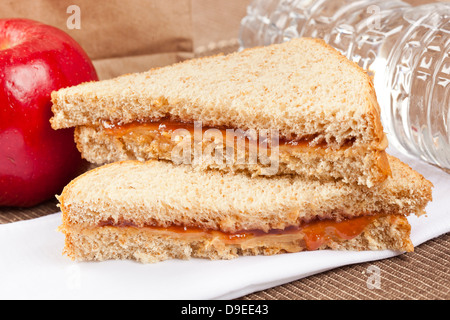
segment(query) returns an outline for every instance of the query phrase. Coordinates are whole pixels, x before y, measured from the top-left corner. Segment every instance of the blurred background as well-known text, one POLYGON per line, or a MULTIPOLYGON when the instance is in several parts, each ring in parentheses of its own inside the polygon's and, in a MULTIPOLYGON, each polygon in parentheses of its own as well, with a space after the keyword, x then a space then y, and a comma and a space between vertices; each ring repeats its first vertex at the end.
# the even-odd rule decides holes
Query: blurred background
MULTIPOLYGON (((252 0, 229 0, 225 1, 211 0, 131 0, 125 1, 115 0, 103 1, 75 0, 3 0, 0 4, 0 18, 13 17, 22 17, 37 20, 57 27, 69 33, 85 50, 93 61, 101 79, 105 79, 129 72, 145 71, 153 67, 163 66, 197 56, 202 56, 221 52, 226 53, 235 51, 238 47, 238 33, 241 20, 246 14, 246 9, 252 0), (74 17, 79 19, 77 28, 72 29, 74 17), (72 10, 74 5, 79 8, 79 13, 72 10)), ((414 5, 429 3, 429 0, 405 0, 414 5)))

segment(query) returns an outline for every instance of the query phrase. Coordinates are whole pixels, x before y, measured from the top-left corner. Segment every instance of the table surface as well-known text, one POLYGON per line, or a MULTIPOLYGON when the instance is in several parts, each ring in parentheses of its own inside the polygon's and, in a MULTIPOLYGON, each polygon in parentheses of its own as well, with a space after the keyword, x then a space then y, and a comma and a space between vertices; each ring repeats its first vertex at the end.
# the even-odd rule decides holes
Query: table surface
MULTIPOLYGON (((450 299, 450 234, 446 234, 416 247, 414 252, 383 260, 341 267, 268 289, 250 294, 239 298, 243 300, 290 299, 450 299), (375 267, 380 271, 380 285, 375 288, 368 283, 370 270, 375 267)), ((228 53, 237 49, 237 37, 240 19, 245 15, 246 7, 250 0, 242 1, 238 0, 215 2, 204 0, 194 0, 192 10, 194 26, 194 46, 196 56, 203 56, 220 52, 228 53)), ((0 224, 36 218, 59 211, 56 198, 32 208, 0 208, 0 224)), ((423 3, 429 1, 409 1, 415 3, 423 3)))

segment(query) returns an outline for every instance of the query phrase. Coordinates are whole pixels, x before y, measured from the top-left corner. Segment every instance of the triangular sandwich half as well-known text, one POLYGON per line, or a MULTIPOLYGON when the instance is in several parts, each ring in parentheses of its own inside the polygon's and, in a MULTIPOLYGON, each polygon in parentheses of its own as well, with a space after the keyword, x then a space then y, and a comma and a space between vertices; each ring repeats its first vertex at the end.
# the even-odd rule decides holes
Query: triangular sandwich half
POLYGON ((143 262, 153 262, 174 258, 186 259, 192 257, 216 259, 229 259, 242 255, 273 254, 330 248, 336 250, 373 250, 388 249, 412 252, 413 246, 410 240, 410 226, 405 216, 411 214, 421 215, 431 198, 431 183, 399 160, 389 156, 392 174, 383 184, 369 188, 339 181, 319 182, 297 176, 249 177, 248 175, 227 173, 216 170, 195 171, 189 166, 154 160, 143 162, 129 160, 101 166, 78 177, 69 184, 58 198, 63 217, 63 223, 60 229, 65 235, 65 253, 74 260, 133 259, 143 262))
POLYGON ((195 159, 195 151, 187 156, 192 166, 203 169, 220 169, 224 171, 243 171, 256 175, 293 174, 320 180, 337 180, 369 186, 381 183, 391 174, 385 151, 387 143, 380 119, 380 112, 371 78, 359 67, 321 40, 302 38, 280 44, 250 49, 236 53, 191 60, 142 73, 124 75, 114 79, 86 83, 54 92, 52 96, 54 117, 50 120, 54 129, 76 127, 76 142, 84 158, 94 163, 101 164, 129 159, 146 160, 153 159, 180 160, 174 150, 182 140, 194 149, 202 151, 200 158, 195 159), (253 159, 256 151, 269 149, 269 156, 273 156, 275 143, 263 146, 266 139, 262 132, 277 131, 279 154, 276 168, 271 161, 241 161, 233 136, 227 138, 226 131, 242 133, 248 144, 243 151, 244 158, 253 159), (187 141, 181 133, 191 133, 200 126, 200 136, 192 135, 187 141), (212 161, 211 151, 217 152, 213 156, 220 161, 212 161), (209 136, 204 133, 209 130, 214 133, 209 136), (258 148, 252 148, 252 144, 258 144, 258 148))

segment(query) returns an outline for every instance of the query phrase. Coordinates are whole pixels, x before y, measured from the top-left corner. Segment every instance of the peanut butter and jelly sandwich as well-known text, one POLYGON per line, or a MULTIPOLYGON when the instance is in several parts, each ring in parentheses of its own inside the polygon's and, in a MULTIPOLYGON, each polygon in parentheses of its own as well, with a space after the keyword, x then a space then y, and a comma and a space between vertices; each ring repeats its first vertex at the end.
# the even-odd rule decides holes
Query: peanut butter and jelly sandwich
POLYGON ((421 215, 427 203, 431 198, 431 184, 420 175, 395 158, 389 157, 392 173, 382 186, 367 187, 347 184, 340 181, 319 182, 295 176, 253 177, 216 170, 204 171, 195 171, 188 165, 175 165, 171 162, 151 160, 147 162, 131 161, 117 162, 96 168, 78 177, 67 186, 59 197, 64 222, 60 229, 66 236, 64 252, 73 259, 80 260, 132 259, 143 262, 155 262, 172 258, 185 259, 192 257, 216 259, 228 259, 243 255, 268 255, 322 249, 345 250, 388 250, 413 251, 413 246, 410 240, 410 226, 405 216, 411 214, 421 215))
POLYGON ((64 221, 60 229, 65 235, 65 254, 76 260, 134 259, 143 262, 153 262, 174 258, 197 257, 215 259, 230 259, 240 255, 275 254, 324 249, 343 250, 413 250, 407 215, 421 215, 431 198, 431 183, 399 160, 386 153, 387 141, 380 119, 380 111, 371 79, 364 71, 321 40, 304 38, 265 47, 255 48, 231 54, 195 59, 148 71, 62 89, 52 94, 54 116, 50 121, 54 129, 75 127, 75 141, 84 158, 100 166, 73 180, 58 197, 64 221))
POLYGON ((371 78, 359 67, 321 40, 305 38, 271 46, 251 49, 236 53, 195 59, 141 73, 130 74, 108 80, 87 83, 57 91, 52 94, 54 117, 50 120, 54 129, 76 127, 75 139, 83 157, 93 163, 104 164, 116 161, 162 159, 171 161, 179 159, 174 153, 174 148, 183 140, 202 152, 191 152, 191 165, 207 170, 212 169, 235 172, 245 172, 256 175, 294 174, 321 180, 337 180, 371 186, 382 182, 391 174, 386 154, 387 141, 380 119, 380 110, 371 78), (276 130, 278 142, 277 157, 279 161, 274 169, 272 161, 262 161, 256 154, 263 146, 252 148, 252 142, 263 141, 266 130, 276 130), (238 148, 225 137, 227 131, 243 132, 248 142, 242 153, 254 161, 240 161, 238 148), (196 123, 216 134, 185 137, 187 132, 193 133, 196 123), (211 151, 224 150, 219 157, 221 161, 211 161, 211 151), (208 151, 211 140, 216 142, 208 151), (200 153, 200 159, 192 159, 200 153))

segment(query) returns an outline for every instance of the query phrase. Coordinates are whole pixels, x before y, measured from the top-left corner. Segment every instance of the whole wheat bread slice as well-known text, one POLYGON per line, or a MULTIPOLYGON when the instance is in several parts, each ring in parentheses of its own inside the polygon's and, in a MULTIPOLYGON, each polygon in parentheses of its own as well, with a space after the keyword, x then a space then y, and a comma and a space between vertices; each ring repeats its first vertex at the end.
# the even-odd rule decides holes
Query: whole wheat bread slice
POLYGON ((314 136, 318 141, 323 139, 330 144, 339 144, 352 140, 357 144, 365 144, 376 147, 384 138, 380 117, 380 111, 371 79, 361 68, 319 39, 302 38, 292 40, 286 43, 251 49, 236 53, 195 59, 141 73, 129 74, 114 79, 86 83, 53 92, 52 96, 54 117, 50 120, 54 129, 96 124, 106 121, 112 123, 128 123, 136 120, 155 119, 170 117, 189 122, 195 120, 202 121, 204 125, 259 130, 274 128, 280 130, 280 135, 291 139, 314 136))
POLYGON ((203 171, 193 171, 190 166, 182 165, 177 166, 165 161, 150 161, 146 162, 132 161, 117 162, 94 169, 80 176, 67 185, 59 199, 65 223, 94 225, 110 219, 117 222, 121 220, 132 221, 137 225, 155 223, 159 226, 168 226, 173 224, 233 232, 245 229, 256 229, 260 230, 281 229, 319 218, 337 220, 365 215, 382 214, 419 215, 423 213, 425 206, 431 199, 431 183, 398 159, 388 156, 394 174, 382 184, 371 188, 334 181, 325 182, 313 181, 295 176, 255 177, 239 174, 224 173, 215 170, 203 171))

